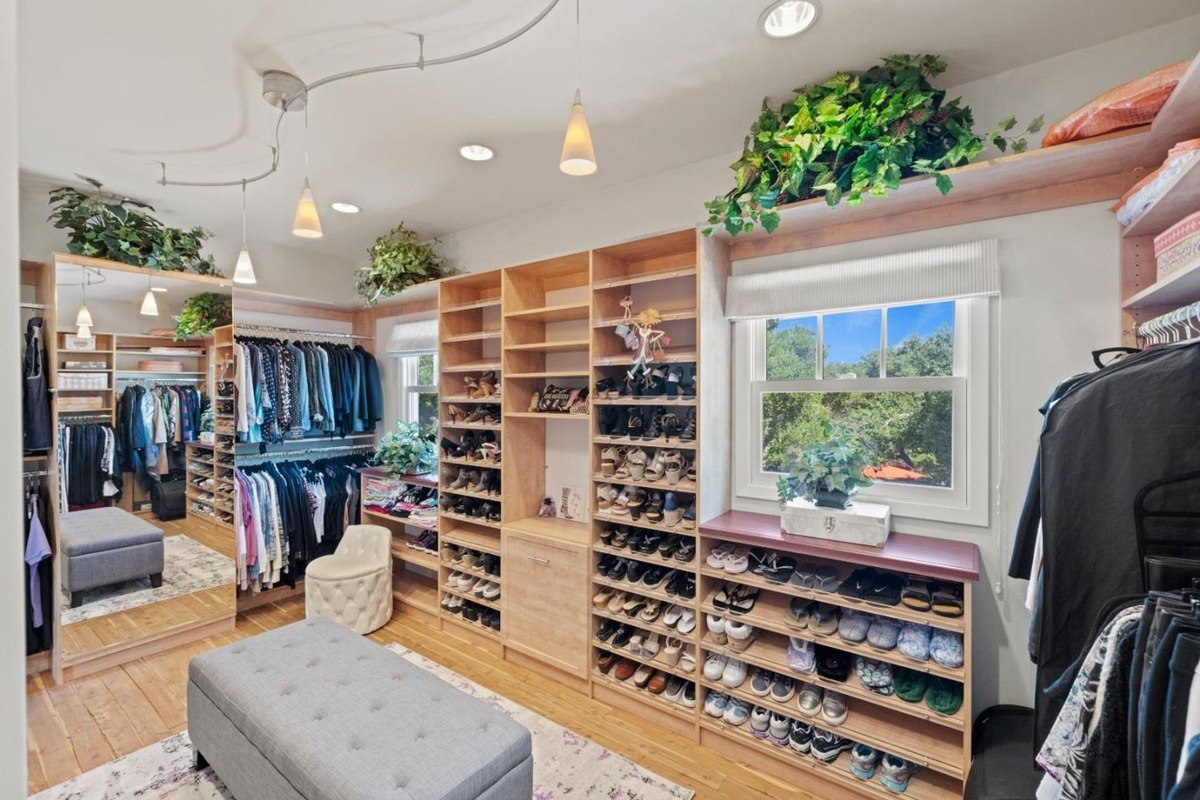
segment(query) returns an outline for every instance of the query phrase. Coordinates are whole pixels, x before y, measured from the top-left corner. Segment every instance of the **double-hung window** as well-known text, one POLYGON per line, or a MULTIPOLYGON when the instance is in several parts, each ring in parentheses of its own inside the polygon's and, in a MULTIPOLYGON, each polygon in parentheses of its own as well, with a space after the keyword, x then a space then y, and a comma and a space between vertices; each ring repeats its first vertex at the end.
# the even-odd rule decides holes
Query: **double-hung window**
POLYGON ((423 425, 436 425, 438 418, 437 356, 435 352, 405 354, 397 357, 399 386, 399 416, 403 421, 419 423, 423 425))
POLYGON ((875 483, 859 492, 862 500, 889 504, 896 516, 984 526, 988 522, 989 362, 989 299, 982 295, 957 299, 898 302, 871 306, 737 319, 734 324, 732 445, 734 456, 734 494, 744 501, 777 501, 776 483, 801 448, 823 441, 831 428, 847 427, 871 445, 874 457, 866 473, 875 483))

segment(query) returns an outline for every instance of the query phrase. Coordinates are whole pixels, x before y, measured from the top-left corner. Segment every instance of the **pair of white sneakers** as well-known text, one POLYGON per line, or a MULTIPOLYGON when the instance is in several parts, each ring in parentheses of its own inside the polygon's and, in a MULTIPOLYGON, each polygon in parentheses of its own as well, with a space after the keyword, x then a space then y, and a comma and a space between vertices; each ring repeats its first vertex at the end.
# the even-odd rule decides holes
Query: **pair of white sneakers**
POLYGON ((446 587, 462 592, 469 592, 478 597, 489 600, 499 599, 501 588, 499 582, 482 579, 464 572, 455 571, 451 573, 446 583, 446 587))
POLYGON ((768 738, 778 746, 787 746, 793 721, 794 720, 777 712, 772 712, 762 706, 756 706, 751 710, 750 721, 752 733, 758 738, 768 738))
POLYGON ((704 668, 704 676, 711 681, 719 681, 729 688, 736 688, 742 685, 747 678, 749 669, 745 662, 717 653, 711 653, 705 663, 704 668))

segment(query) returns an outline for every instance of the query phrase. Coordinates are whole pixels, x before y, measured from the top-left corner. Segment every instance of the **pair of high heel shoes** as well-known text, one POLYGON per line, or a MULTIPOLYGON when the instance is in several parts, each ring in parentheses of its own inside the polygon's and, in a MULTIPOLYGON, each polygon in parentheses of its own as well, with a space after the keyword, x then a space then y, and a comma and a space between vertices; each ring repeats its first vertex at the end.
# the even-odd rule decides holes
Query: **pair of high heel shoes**
POLYGON ((501 518, 500 511, 500 506, 497 502, 481 500, 470 497, 447 494, 443 494, 439 501, 443 511, 456 514, 460 516, 478 519, 483 519, 493 522, 499 522, 501 518))
POLYGON ((474 469, 461 468, 446 470, 443 475, 443 484, 447 491, 465 490, 478 494, 490 494, 499 495, 501 487, 499 474, 496 470, 484 469, 480 470, 474 469))
POLYGON ((672 399, 688 399, 696 397, 697 383, 694 366, 680 365, 658 365, 636 375, 627 372, 620 381, 605 377, 595 383, 596 396, 602 398, 616 398, 621 397, 644 398, 664 397, 672 399))
POLYGON ((440 446, 445 458, 479 462, 485 465, 499 465, 501 458, 501 449, 494 432, 489 430, 480 432, 465 431, 458 442, 445 437, 441 439, 440 446))
POLYGON ((479 405, 469 412, 453 404, 446 406, 446 414, 451 424, 499 424, 500 421, 498 415, 492 407, 484 405, 479 405))
POLYGON ((677 414, 662 407, 646 408, 616 406, 602 408, 599 423, 601 434, 614 438, 623 437, 636 440, 649 441, 663 440, 669 443, 673 437, 682 442, 694 441, 696 437, 696 417, 694 408, 689 408, 682 418, 677 414))
POLYGON ((463 380, 466 386, 466 394, 469 399, 497 398, 501 395, 499 382, 494 371, 487 371, 477 378, 473 376, 465 376, 463 380))
POLYGON ((533 391, 528 408, 529 413, 560 413, 587 414, 589 409, 587 388, 577 388, 559 387, 550 383, 541 394, 533 391))

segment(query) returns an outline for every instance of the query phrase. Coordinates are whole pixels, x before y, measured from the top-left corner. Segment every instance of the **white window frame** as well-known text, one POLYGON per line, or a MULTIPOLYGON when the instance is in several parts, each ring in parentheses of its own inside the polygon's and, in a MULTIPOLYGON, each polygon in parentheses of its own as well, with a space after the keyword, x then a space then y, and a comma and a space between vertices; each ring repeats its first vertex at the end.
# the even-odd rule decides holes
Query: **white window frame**
MULTIPOLYGON (((990 377, 989 300, 985 296, 955 300, 954 375, 945 377, 828 379, 789 381, 765 381, 766 320, 746 320, 734 322, 733 363, 734 383, 733 409, 734 499, 778 502, 776 487, 777 474, 761 470, 762 438, 762 394, 783 391, 815 392, 950 391, 952 395, 952 486, 948 488, 879 482, 860 491, 862 500, 890 505, 895 516, 977 526, 989 525, 989 381, 990 377)), ((886 309, 912 303, 882 307, 881 366, 886 377, 886 309)), ((822 347, 818 344, 817 356, 820 360, 822 347)), ((819 316, 821 312, 796 316, 819 316)))
POLYGON ((398 382, 398 415, 401 420, 411 423, 418 422, 419 395, 426 393, 438 394, 439 388, 437 384, 417 384, 420 358, 424 356, 432 356, 434 360, 434 379, 438 376, 437 350, 407 352, 396 355, 398 382))

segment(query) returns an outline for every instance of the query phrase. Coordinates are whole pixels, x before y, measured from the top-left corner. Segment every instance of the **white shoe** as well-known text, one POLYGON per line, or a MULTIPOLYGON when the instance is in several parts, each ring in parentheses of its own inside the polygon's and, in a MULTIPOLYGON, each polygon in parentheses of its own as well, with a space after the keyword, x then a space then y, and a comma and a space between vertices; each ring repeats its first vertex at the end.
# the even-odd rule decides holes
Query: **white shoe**
POLYGON ((727 656, 717 653, 712 653, 705 662, 704 671, 705 678, 711 681, 716 681, 721 679, 729 660, 727 656))
POLYGON ((746 679, 748 672, 748 667, 746 663, 735 659, 730 659, 727 663, 723 671, 721 678, 723 684, 731 688, 736 688, 742 685, 746 679))
POLYGON ((730 699, 727 695, 721 692, 709 692, 706 698, 703 709, 706 714, 718 718, 722 717, 730 699))
POLYGON ((692 632, 696 626, 696 615, 694 611, 690 609, 683 609, 683 610, 676 626, 677 631, 681 634, 686 636, 692 632))

